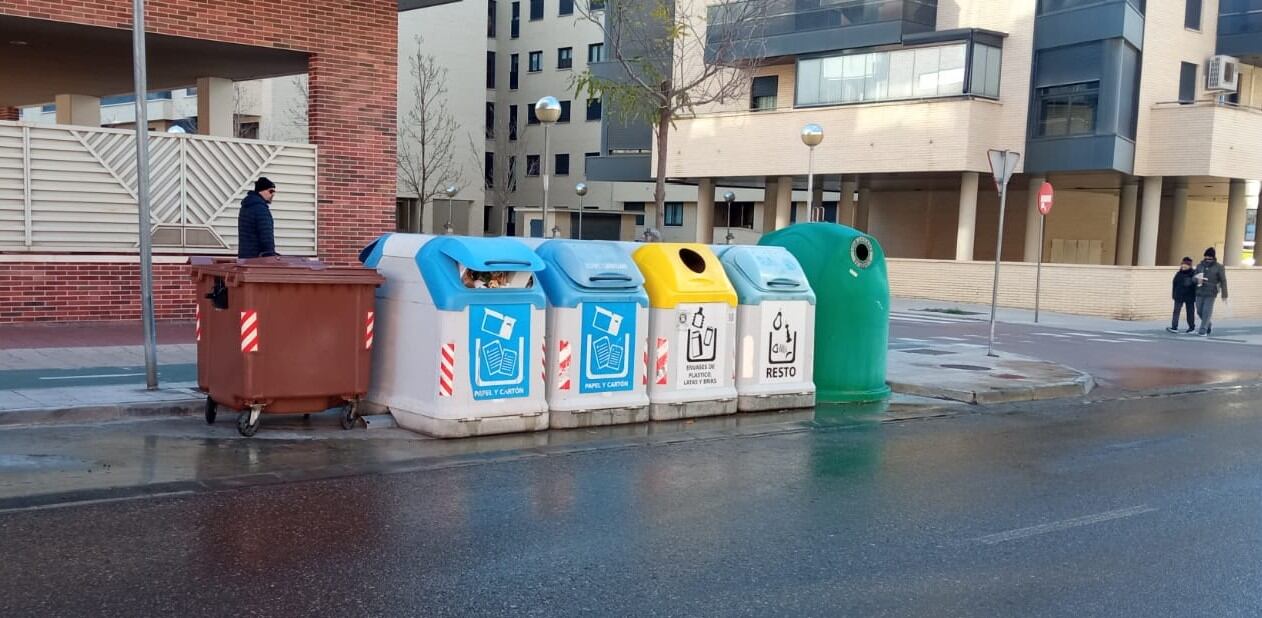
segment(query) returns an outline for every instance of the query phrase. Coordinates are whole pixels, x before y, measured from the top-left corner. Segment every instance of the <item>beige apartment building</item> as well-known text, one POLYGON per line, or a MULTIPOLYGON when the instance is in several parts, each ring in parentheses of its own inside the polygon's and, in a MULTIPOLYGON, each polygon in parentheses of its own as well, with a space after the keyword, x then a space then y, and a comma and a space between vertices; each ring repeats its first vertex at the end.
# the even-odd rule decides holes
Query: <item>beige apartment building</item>
MULTIPOLYGON (((763 229, 788 225, 794 205, 787 191, 805 188, 808 152, 798 133, 808 123, 820 124, 826 136, 815 152, 816 185, 839 193, 836 219, 877 236, 890 259, 891 283, 896 294, 965 302, 989 302, 991 265, 998 243, 999 195, 989 169, 988 149, 1007 149, 1023 155, 1009 188, 1003 233, 1003 259, 1010 262, 1000 289, 1000 304, 1030 307, 1034 294, 1034 265, 1040 254, 1036 191, 1046 181, 1055 186, 1055 203, 1043 235, 1043 308, 1128 318, 1168 317, 1170 266, 1213 246, 1230 268, 1247 263, 1262 171, 1262 81, 1261 32, 1255 31, 1246 11, 1212 0, 954 0, 865 0, 841 3, 771 0, 753 42, 725 62, 758 64, 749 97, 679 120, 671 137, 670 178, 694 183, 766 187, 763 229)), ((1235 315, 1262 315, 1262 273, 1231 268, 1235 315)), ((712 46, 728 26, 717 21, 705 25, 712 46)))

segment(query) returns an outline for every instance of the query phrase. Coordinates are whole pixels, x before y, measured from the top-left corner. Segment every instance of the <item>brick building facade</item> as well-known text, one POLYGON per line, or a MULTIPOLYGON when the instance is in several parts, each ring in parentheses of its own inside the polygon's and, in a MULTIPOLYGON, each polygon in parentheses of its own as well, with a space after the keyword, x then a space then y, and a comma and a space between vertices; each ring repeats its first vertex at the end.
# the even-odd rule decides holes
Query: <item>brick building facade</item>
MULTIPOLYGON (((396 185, 395 155, 398 4, 392 0, 220 0, 200 3, 189 0, 149 0, 146 14, 148 35, 164 35, 307 54, 309 142, 318 147, 318 255, 329 263, 351 263, 365 243, 393 226, 396 185)), ((0 323, 17 321, 134 319, 139 315, 138 268, 134 256, 113 256, 103 263, 86 258, 82 263, 66 262, 66 255, 42 262, 34 254, 26 261, 0 263, 0 323)), ((87 3, 56 0, 6 0, 0 3, 0 19, 25 18, 108 29, 130 29, 132 3, 122 0, 87 3)), ((155 266, 159 319, 189 318, 193 305, 180 299, 187 287, 186 267, 165 263, 155 266)), ((0 120, 17 120, 16 109, 0 105, 0 120)), ((130 66, 116 68, 131 73, 130 66)))

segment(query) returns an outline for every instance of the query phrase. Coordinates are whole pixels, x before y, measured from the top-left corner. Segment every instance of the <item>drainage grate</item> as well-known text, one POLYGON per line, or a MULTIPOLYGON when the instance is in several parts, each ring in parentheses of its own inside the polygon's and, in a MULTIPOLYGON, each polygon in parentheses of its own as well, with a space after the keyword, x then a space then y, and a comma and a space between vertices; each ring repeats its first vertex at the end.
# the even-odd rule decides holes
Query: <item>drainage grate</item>
POLYGON ((973 365, 957 364, 944 364, 940 367, 946 368, 973 371, 990 371, 989 367, 973 365))
POLYGON ((922 348, 918 349, 913 349, 901 350, 902 352, 932 356, 951 355, 956 353, 954 352, 935 349, 922 348))

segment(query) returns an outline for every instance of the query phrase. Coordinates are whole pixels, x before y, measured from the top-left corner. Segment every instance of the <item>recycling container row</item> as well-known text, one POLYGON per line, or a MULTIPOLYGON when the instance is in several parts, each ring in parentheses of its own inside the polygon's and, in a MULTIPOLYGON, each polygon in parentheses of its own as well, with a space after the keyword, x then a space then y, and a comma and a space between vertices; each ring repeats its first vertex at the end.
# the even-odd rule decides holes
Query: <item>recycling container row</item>
POLYGON ((814 405, 810 360, 813 294, 791 254, 779 247, 734 247, 723 249, 723 261, 707 245, 651 244, 394 234, 384 236, 364 250, 361 260, 386 278, 377 292, 376 368, 367 399, 369 407, 390 411, 400 426, 441 438, 730 414, 740 409, 758 410, 814 405), (740 281, 753 278, 734 289, 728 274, 740 281))

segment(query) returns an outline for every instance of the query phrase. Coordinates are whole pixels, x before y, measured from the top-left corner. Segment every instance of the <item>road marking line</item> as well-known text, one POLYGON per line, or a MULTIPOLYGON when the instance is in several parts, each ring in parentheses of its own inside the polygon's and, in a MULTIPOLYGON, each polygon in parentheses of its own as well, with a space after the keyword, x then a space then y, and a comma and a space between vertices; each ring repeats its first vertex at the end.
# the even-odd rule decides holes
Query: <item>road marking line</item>
POLYGON ((47 510, 76 507, 97 505, 131 501, 143 499, 176 497, 194 495, 194 490, 177 490, 168 492, 145 493, 107 498, 81 500, 32 506, 24 507, 0 508, 0 514, 5 514, 47 510))
POLYGON ((967 341, 967 339, 963 338, 943 336, 938 336, 931 339, 948 341, 959 342, 967 341))
POLYGON ((1061 338, 1067 338, 1070 336, 1068 335, 1058 333, 1042 332, 1032 333, 1033 336, 1043 336, 1061 338))
POLYGON ((73 376, 42 376, 37 379, 44 380, 69 380, 84 379, 107 378, 133 377, 145 375, 144 373, 128 373, 124 374, 104 374, 73 376))
POLYGON ((984 544, 992 545, 1004 542, 1021 539, 1053 532, 1125 518, 1153 512, 1159 509, 1143 505, 1120 509, 1023 528, 1016 529, 975 538, 975 540, 984 544))

